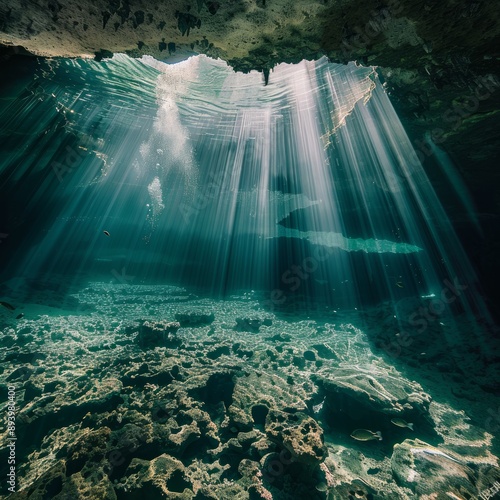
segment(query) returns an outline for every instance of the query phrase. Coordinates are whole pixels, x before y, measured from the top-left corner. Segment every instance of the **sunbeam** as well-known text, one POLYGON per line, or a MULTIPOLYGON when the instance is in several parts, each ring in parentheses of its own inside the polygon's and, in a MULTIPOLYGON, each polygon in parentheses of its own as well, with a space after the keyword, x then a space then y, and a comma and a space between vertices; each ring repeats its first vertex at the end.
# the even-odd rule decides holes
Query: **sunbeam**
POLYGON ((31 498, 239 498, 294 499, 371 498, 477 498, 480 487, 496 474, 492 425, 480 422, 496 389, 497 365, 484 361, 500 359, 495 342, 496 329, 474 268, 449 216, 448 206, 454 202, 479 238, 482 229, 473 203, 450 158, 427 138, 435 157, 433 171, 423 164, 390 99, 376 67, 333 63, 326 59, 274 66, 273 71, 238 73, 222 60, 199 55, 171 65, 148 56, 136 59, 120 54, 104 60, 39 60, 33 78, 0 103, 0 190, 7 223, 0 227, 0 326, 3 336, 0 353, 7 366, 0 371, 11 399, 16 401, 20 490, 31 498), (439 486, 415 496, 414 477, 439 486))

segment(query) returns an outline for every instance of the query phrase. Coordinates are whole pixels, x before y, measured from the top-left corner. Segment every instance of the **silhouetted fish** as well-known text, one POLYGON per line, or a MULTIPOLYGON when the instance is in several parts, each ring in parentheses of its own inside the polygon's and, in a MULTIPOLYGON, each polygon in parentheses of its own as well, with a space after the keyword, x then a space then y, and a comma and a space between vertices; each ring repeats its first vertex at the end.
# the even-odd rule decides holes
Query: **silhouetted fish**
POLYGON ((110 236, 110 233, 106 230, 103 231, 103 232, 106 236, 110 236))
POLYGON ((413 427, 413 423, 409 423, 404 420, 400 418, 395 418, 391 420, 392 421, 390 422, 399 427, 406 428, 410 428, 408 429, 414 430, 413 427))
POLYGON ((16 319, 20 319, 24 317, 24 313, 20 313, 17 317, 16 315, 16 319))
POLYGON ((0 301, 0 305, 11 311, 15 310, 15 307, 10 304, 6 302, 0 301))
POLYGON ((380 431, 374 432, 364 429, 357 429, 352 432, 351 437, 357 440, 361 441, 378 440, 382 440, 382 435, 380 431))

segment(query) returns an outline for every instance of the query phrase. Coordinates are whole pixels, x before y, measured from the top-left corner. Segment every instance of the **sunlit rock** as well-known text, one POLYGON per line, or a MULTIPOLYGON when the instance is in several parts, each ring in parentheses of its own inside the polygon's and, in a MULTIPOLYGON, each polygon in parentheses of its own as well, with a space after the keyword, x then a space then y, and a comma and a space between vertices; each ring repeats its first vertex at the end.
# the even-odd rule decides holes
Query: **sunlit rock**
POLYGON ((474 485, 476 473, 458 456, 453 455, 444 448, 436 448, 418 439, 413 440, 407 439, 403 443, 395 445, 391 460, 391 466, 394 476, 400 484, 408 488, 419 497, 430 497, 438 491, 449 496, 464 497, 462 496, 475 497, 480 493, 474 485))
POLYGON ((286 449, 290 454, 289 461, 295 461, 306 466, 315 467, 325 460, 327 454, 327 450, 324 444, 323 431, 316 421, 310 417, 300 412, 294 413, 288 413, 274 410, 269 412, 266 418, 265 430, 267 435, 270 439, 286 449))
POLYGON ((150 461, 134 458, 129 465, 125 474, 125 480, 116 486, 118 491, 129 498, 144 498, 144 495, 170 498, 177 499, 190 499, 194 497, 192 490, 193 486, 191 482, 185 474, 185 468, 180 461, 166 454, 163 454, 150 461))

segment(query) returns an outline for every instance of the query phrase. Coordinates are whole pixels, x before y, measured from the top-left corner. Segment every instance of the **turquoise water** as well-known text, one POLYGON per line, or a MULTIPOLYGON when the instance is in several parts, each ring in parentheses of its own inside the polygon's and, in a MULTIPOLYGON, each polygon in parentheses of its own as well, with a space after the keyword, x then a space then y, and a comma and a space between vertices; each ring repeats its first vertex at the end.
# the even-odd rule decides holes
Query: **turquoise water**
MULTIPOLYGON (((431 493, 473 499, 500 478, 496 466, 498 352, 492 323, 475 272, 374 68, 315 61, 275 67, 266 87, 259 73, 235 74, 224 62, 198 56, 175 65, 118 55, 106 61, 64 60, 39 61, 16 85, 6 86, 0 106, 2 120, 0 150, 1 229, 0 316, 4 383, 15 387, 17 402, 17 489, 35 498, 192 498, 424 498, 431 493), (351 436, 360 428, 375 434, 366 441, 351 436)), ((471 213, 471 203, 447 155, 435 147, 436 160, 448 175, 447 190, 471 213)))
POLYGON ((10 236, 32 242, 14 256, 9 271, 21 269, 26 276, 55 272, 65 275, 86 274, 111 278, 113 267, 125 268, 139 279, 201 286, 216 297, 244 287, 292 293, 299 288, 309 296, 335 306, 356 307, 413 293, 430 294, 440 287, 443 278, 459 276, 471 286, 477 281, 436 195, 373 69, 329 64, 325 61, 278 66, 271 86, 260 85, 260 74, 235 74, 224 63, 199 56, 171 66, 146 58, 142 62, 118 55, 105 63, 61 60, 41 64, 32 83, 5 107, 8 146, 2 150, 3 182, 8 210, 20 211, 31 220, 21 233, 10 236))

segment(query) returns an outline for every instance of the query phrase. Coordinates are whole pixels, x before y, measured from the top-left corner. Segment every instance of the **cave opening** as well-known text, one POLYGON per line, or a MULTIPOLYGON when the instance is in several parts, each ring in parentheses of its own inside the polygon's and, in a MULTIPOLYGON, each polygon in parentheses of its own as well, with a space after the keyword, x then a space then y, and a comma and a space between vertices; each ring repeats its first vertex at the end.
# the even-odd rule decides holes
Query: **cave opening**
POLYGON ((133 498, 142 490, 158 495, 184 494, 203 499, 207 488, 278 498, 291 469, 297 490, 290 498, 302 498, 313 485, 317 499, 356 490, 359 497, 379 498, 376 485, 383 481, 394 498, 404 498, 414 479, 435 467, 438 491, 478 494, 478 485, 500 475, 493 462, 498 445, 492 434, 491 395, 497 391, 497 331, 471 255, 450 219, 449 205, 460 206, 473 238, 481 238, 481 228, 468 190, 447 153, 427 137, 436 171, 430 173, 400 120, 377 66, 333 63, 326 58, 276 65, 263 82, 261 72, 237 73, 223 60, 197 55, 171 65, 149 56, 138 58, 117 54, 99 59, 37 59, 13 85, 5 86, 0 106, 2 133, 0 147, 1 237, 0 322, 6 381, 18 390, 18 433, 48 419, 47 414, 72 415, 55 422, 42 444, 38 438, 18 475, 20 487, 44 493, 62 471, 45 467, 45 448, 59 448, 58 459, 65 455, 57 439, 72 441, 89 431, 107 447, 110 435, 131 424, 143 430, 123 440, 116 463, 82 454, 60 489, 61 496, 76 487, 113 498, 133 498), (157 339, 139 347, 137 340, 146 325, 157 339), (103 471, 92 484, 80 475, 83 467, 103 471), (357 472, 364 480, 346 480, 337 468, 357 472), (367 459, 364 470, 354 467, 351 452, 367 459), (142 445, 153 451, 151 457, 135 453, 142 445), (37 468, 44 468, 41 479, 34 480, 37 468), (482 459, 471 448, 482 446, 482 459), (165 401, 158 418, 157 401, 165 401), (97 410, 82 416, 84 407, 97 410))

